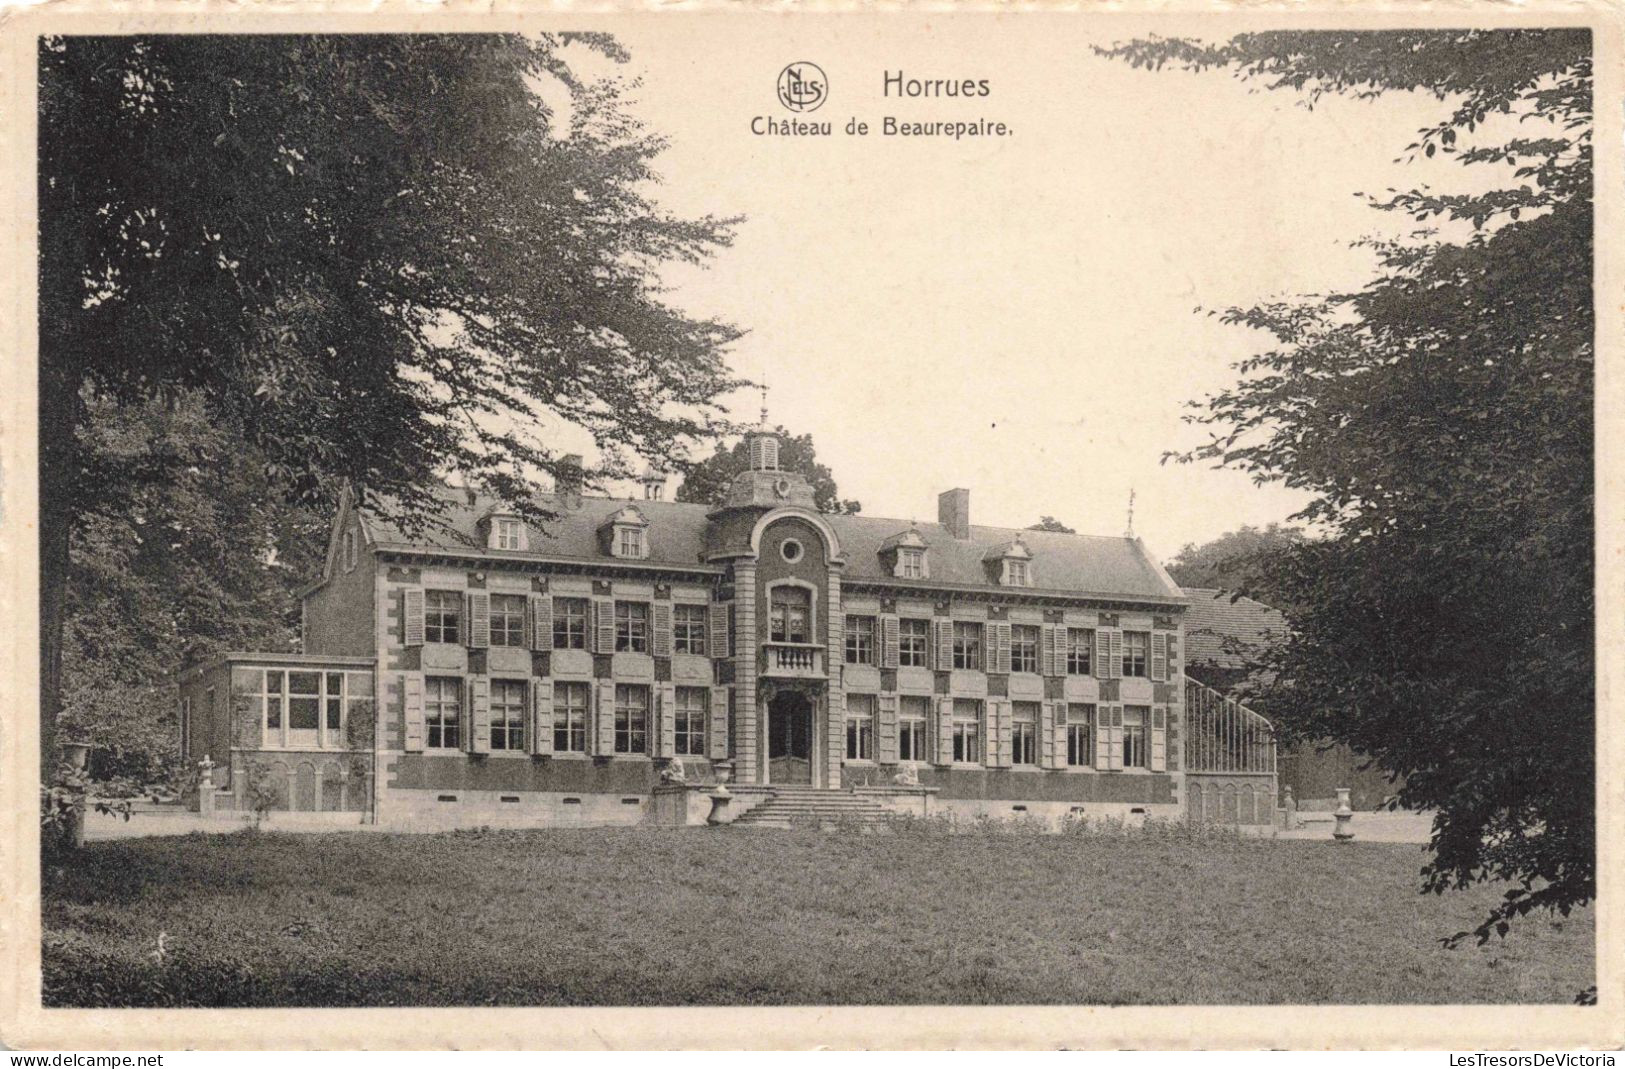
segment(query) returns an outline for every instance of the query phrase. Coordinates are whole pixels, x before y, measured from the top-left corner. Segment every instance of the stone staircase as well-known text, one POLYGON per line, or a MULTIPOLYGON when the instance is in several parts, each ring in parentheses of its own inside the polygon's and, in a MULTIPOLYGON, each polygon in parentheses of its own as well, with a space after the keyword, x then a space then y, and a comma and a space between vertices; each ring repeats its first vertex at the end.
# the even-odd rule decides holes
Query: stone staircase
POLYGON ((884 825, 891 817, 890 809, 877 800, 845 791, 797 785, 773 785, 764 789, 768 797, 745 812, 733 822, 733 826, 748 827, 789 828, 793 826, 819 826, 850 825, 862 828, 884 825))

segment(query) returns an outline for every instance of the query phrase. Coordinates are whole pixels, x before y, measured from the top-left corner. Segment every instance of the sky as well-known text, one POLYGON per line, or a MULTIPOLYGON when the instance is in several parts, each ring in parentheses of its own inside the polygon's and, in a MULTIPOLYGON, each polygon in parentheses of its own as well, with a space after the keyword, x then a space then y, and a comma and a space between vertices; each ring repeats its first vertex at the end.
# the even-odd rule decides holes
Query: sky
MULTIPOLYGON (((1142 71, 1092 54, 1089 46, 1172 28, 1149 21, 1043 16, 746 17, 713 15, 616 24, 632 61, 615 73, 639 79, 631 110, 671 144, 658 160, 660 204, 680 214, 744 215, 735 242, 706 268, 669 271, 670 300, 698 315, 725 318, 748 331, 728 357, 738 374, 768 383, 771 421, 812 436, 845 497, 861 500, 865 514, 932 521, 940 490, 969 487, 973 523, 1021 527, 1049 514, 1087 534, 1122 534, 1134 492, 1133 529, 1161 559, 1243 525, 1285 521, 1307 499, 1280 486, 1255 486, 1245 473, 1163 462, 1164 455, 1200 444, 1206 432, 1185 422, 1186 404, 1234 382, 1232 364, 1268 341, 1203 311, 1360 286, 1376 266, 1351 240, 1412 230, 1410 221, 1371 209, 1355 194, 1416 186, 1464 187, 1462 168, 1442 160, 1396 163, 1418 129, 1441 114, 1438 101, 1406 93, 1365 101, 1326 96, 1310 111, 1290 92, 1264 92, 1223 72, 1142 71), (828 102, 800 119, 832 122, 830 138, 753 136, 754 118, 795 119, 775 98, 778 74, 791 61, 816 62, 828 76, 828 102), (990 119, 1007 123, 1012 136, 958 141, 880 136, 887 114, 906 121, 990 119), (884 97, 887 71, 915 79, 987 79, 989 95, 969 100, 884 97), (841 133, 853 117, 871 124, 867 138, 841 133)), ((735 416, 753 419, 761 400, 753 390, 730 399, 735 416)))

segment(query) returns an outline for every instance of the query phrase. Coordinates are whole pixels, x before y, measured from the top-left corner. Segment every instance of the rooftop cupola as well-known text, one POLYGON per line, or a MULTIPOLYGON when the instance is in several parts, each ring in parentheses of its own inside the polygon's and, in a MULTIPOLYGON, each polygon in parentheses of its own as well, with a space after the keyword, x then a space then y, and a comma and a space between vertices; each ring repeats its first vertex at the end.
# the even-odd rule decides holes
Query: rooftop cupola
POLYGON ((764 402, 759 423, 746 434, 748 468, 733 479, 725 504, 725 508, 796 506, 816 511, 813 491, 806 477, 799 472, 782 469, 780 455, 781 429, 769 424, 764 392, 764 402))

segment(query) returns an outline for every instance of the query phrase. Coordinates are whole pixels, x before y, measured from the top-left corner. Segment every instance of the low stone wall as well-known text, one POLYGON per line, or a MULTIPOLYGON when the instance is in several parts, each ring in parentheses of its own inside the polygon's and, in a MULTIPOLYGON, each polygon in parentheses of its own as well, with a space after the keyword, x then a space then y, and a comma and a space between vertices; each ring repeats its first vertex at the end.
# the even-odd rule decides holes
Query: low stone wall
POLYGON ((1059 829, 1066 820, 1115 820, 1130 824, 1142 823, 1147 820, 1174 821, 1182 818, 1180 807, 1175 804, 1141 804, 1103 802, 1077 803, 1023 800, 1019 799, 1000 800, 938 799, 931 801, 930 815, 945 816, 957 821, 994 820, 1020 820, 1037 821, 1052 829, 1059 829))
POLYGON ((512 792, 469 790, 428 790, 390 789, 379 802, 378 824, 407 830, 489 826, 496 827, 574 827, 634 825, 652 821, 655 817, 651 794, 571 794, 560 792, 512 792))

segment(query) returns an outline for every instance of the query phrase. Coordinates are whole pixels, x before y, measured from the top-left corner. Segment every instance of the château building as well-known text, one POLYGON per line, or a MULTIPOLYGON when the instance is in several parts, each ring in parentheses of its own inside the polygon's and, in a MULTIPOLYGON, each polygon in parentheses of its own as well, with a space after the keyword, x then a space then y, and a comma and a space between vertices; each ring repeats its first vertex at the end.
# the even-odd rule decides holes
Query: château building
POLYGON ((1058 820, 1069 815, 1137 817, 1213 816, 1260 823, 1274 815, 1273 749, 1261 720, 1217 698, 1220 715, 1186 740, 1185 597, 1139 540, 974 526, 967 489, 942 492, 935 524, 816 512, 807 479, 778 465, 778 438, 763 429, 749 436, 750 463, 719 506, 662 501, 656 479, 638 501, 588 496, 566 480, 541 504, 555 516, 539 527, 483 497, 449 489, 444 527, 414 536, 345 495, 336 514, 323 574, 303 595, 303 653, 237 653, 183 672, 179 686, 183 753, 214 764, 210 809, 327 811, 392 825, 693 822, 702 810, 662 797, 725 781, 743 812, 784 794, 862 796, 893 810, 1058 820))

